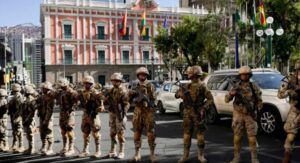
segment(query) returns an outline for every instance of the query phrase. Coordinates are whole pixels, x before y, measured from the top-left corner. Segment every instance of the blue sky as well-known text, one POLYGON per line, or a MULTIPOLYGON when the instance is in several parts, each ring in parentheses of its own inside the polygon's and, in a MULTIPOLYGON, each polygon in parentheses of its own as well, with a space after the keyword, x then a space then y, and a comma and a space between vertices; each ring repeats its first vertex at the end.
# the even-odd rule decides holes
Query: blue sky
MULTIPOLYGON (((40 4, 41 0, 1 0, 0 3, 0 26, 11 26, 24 23, 32 23, 35 25, 40 25, 39 16, 40 18, 40 4)), ((161 6, 167 7, 178 6, 178 1, 180 0, 156 0, 160 5, 161 6)))

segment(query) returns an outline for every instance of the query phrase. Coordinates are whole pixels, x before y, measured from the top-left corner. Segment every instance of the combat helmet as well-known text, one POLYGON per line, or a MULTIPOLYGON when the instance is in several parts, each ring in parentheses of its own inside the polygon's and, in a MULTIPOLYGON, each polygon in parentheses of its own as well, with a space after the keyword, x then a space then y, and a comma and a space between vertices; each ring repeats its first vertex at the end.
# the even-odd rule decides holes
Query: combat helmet
POLYGON ((0 97, 4 97, 8 96, 7 91, 4 89, 0 89, 0 97))
POLYGON ((65 78, 62 78, 58 80, 58 83, 60 87, 65 87, 69 86, 70 82, 65 78))
POLYGON ((89 83, 93 85, 94 83, 94 78, 91 76, 85 76, 83 79, 83 83, 89 83))
POLYGON ((25 94, 29 94, 34 95, 35 93, 35 91, 33 87, 29 85, 26 85, 24 89, 25 90, 25 94))
POLYGON ((144 67, 141 67, 137 69, 136 72, 137 77, 139 74, 144 74, 148 76, 149 74, 149 73, 148 69, 144 67))
POLYGON ((123 79, 123 75, 120 73, 115 73, 111 75, 111 81, 115 80, 118 81, 122 81, 123 79))
POLYGON ((199 66, 190 66, 192 67, 188 67, 187 72, 187 73, 189 77, 194 76, 198 76, 198 77, 202 75, 203 75, 202 68, 199 66))
POLYGON ((242 66, 239 70, 239 75, 246 74, 250 74, 248 75, 252 76, 252 71, 250 67, 248 66, 242 66))
POLYGON ((12 91, 16 92, 20 92, 22 89, 20 84, 15 83, 15 84, 12 85, 12 91))
POLYGON ((48 89, 48 90, 52 90, 53 88, 51 83, 47 81, 43 83, 42 82, 41 88, 48 89))

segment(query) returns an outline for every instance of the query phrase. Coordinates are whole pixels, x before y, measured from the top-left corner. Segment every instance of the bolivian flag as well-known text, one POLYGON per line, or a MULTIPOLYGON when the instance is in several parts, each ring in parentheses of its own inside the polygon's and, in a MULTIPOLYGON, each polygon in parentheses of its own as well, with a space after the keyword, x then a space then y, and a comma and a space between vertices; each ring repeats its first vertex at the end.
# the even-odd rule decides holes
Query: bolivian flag
POLYGON ((126 34, 127 28, 127 11, 126 9, 125 14, 122 19, 122 27, 119 31, 122 36, 126 35, 127 33, 126 34))
POLYGON ((140 32, 141 36, 146 36, 146 12, 144 9, 142 16, 141 27, 140 31, 141 30, 140 32))
POLYGON ((260 12, 260 23, 264 28, 266 25, 266 21, 264 9, 264 4, 262 0, 260 0, 259 10, 260 12))

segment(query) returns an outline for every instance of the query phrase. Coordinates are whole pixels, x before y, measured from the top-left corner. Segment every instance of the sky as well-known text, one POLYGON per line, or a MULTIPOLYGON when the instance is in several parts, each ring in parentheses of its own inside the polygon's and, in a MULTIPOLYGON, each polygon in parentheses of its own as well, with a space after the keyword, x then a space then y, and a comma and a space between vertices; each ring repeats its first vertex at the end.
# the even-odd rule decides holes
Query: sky
MULTIPOLYGON (((40 19, 39 21, 40 13, 40 4, 41 0, 0 0, 0 26, 13 26, 19 24, 27 23, 31 23, 35 25, 40 25, 40 19)), ((179 0, 157 0, 155 1, 161 5, 159 6, 167 7, 171 7, 178 6, 179 0)))

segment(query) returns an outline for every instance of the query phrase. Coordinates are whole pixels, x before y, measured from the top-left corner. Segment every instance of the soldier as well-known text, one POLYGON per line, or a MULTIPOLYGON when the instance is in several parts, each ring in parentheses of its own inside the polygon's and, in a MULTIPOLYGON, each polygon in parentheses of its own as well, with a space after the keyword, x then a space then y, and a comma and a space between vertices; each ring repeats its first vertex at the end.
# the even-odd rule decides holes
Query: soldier
POLYGON ((100 131, 101 126, 100 121, 100 117, 98 113, 104 110, 103 99, 104 99, 101 93, 94 88, 94 78, 91 76, 85 76, 83 80, 84 88, 85 88, 82 92, 78 92, 81 97, 78 98, 83 100, 81 102, 83 105, 83 110, 84 112, 82 116, 82 122, 81 129, 83 133, 84 146, 83 150, 80 154, 79 157, 87 157, 89 154, 88 147, 90 139, 90 137, 91 131, 95 141, 96 151, 94 155, 92 155, 96 158, 98 158, 101 156, 100 143, 101 138, 100 131))
POLYGON ((6 98, 8 95, 7 96, 7 91, 3 89, 0 89, 0 152, 5 152, 9 151, 7 136, 7 126, 8 110, 8 106, 6 98))
POLYGON ((118 137, 119 145, 120 146, 118 158, 122 160, 125 156, 124 150, 125 138, 125 130, 127 118, 126 119, 126 114, 130 106, 128 97, 125 89, 120 86, 123 78, 123 75, 120 73, 115 73, 111 76, 111 80, 113 87, 109 91, 107 96, 106 101, 109 105, 109 123, 110 129, 111 145, 111 149, 109 153, 109 157, 115 157, 117 156, 116 152, 116 148, 117 140, 116 136, 118 137))
POLYGON ((181 87, 175 94, 175 98, 183 98, 184 109, 183 124, 184 136, 183 134, 184 152, 182 158, 177 162, 185 162, 188 160, 191 143, 191 138, 194 130, 196 130, 197 136, 198 155, 198 159, 200 163, 206 162, 204 155, 204 149, 205 145, 204 138, 204 133, 206 129, 204 116, 205 114, 205 109, 209 109, 209 106, 213 104, 213 98, 211 93, 205 85, 200 79, 202 75, 202 70, 200 66, 193 66, 188 68, 187 73, 188 73, 188 77, 191 81, 191 83, 181 87))
POLYGON ((49 82, 45 82, 41 84, 42 94, 38 99, 37 101, 38 107, 38 115, 40 122, 40 136, 42 143, 42 147, 40 151, 42 155, 53 155, 53 138, 53 117, 52 117, 55 101, 55 93, 53 90, 52 84, 49 82))
POLYGON ((23 139, 23 133, 22 114, 22 107, 24 100, 24 98, 22 94, 21 93, 21 86, 18 84, 13 84, 12 87, 12 91, 13 97, 9 102, 9 113, 11 120, 13 140, 12 148, 12 152, 19 153, 20 153, 24 152, 23 139))
POLYGON ((287 79, 289 81, 285 81, 282 85, 278 92, 278 97, 282 99, 283 98, 289 97, 290 109, 288 113, 286 123, 285 121, 284 129, 287 134, 287 135, 284 146, 285 150, 284 156, 283 163, 288 163, 291 161, 291 157, 293 146, 294 141, 296 136, 298 132, 298 128, 300 120, 300 68, 300 60, 298 60, 295 65, 296 74, 294 75, 289 75, 287 79))
POLYGON ((249 81, 252 75, 251 69, 247 66, 244 66, 239 69, 239 77, 240 81, 234 84, 230 91, 226 94, 225 98, 225 102, 228 103, 234 99, 233 106, 234 108, 233 113, 232 126, 234 134, 234 157, 231 163, 236 163, 240 162, 240 157, 241 143, 244 130, 246 129, 251 153, 252 163, 258 163, 256 144, 257 126, 256 118, 258 113, 257 113, 262 107, 262 101, 261 92, 258 86, 254 83, 249 81))
POLYGON ((140 150, 141 146, 141 136, 143 128, 146 128, 148 138, 148 142, 150 149, 150 158, 151 162, 156 162, 156 159, 154 151, 156 146, 155 141, 155 133, 154 131, 155 123, 154 119, 155 109, 154 103, 155 99, 155 88, 149 81, 148 83, 147 77, 149 73, 146 67, 141 67, 136 70, 136 74, 139 81, 137 85, 136 89, 130 92, 129 93, 130 96, 134 97, 135 108, 134 111, 132 123, 133 123, 134 134, 135 154, 131 161, 132 162, 136 162, 141 160, 140 150))
POLYGON ((34 139, 34 135, 36 128, 35 120, 34 119, 36 112, 37 107, 36 100, 36 92, 33 88, 32 86, 26 85, 24 90, 25 96, 26 99, 25 99, 22 111, 22 115, 24 130, 26 134, 28 142, 28 150, 27 148, 24 152, 24 154, 32 155, 31 154, 35 153, 35 147, 34 143, 35 143, 34 139))
POLYGON ((70 87, 69 85, 69 81, 65 78, 58 80, 58 85, 60 86, 60 90, 56 93, 58 97, 58 102, 60 106, 60 114, 59 123, 61 131, 61 133, 63 141, 63 148, 60 153, 63 156, 70 156, 74 154, 75 153, 74 148, 74 144, 75 134, 73 128, 74 130, 75 124, 75 105, 77 101, 77 92, 70 87))

